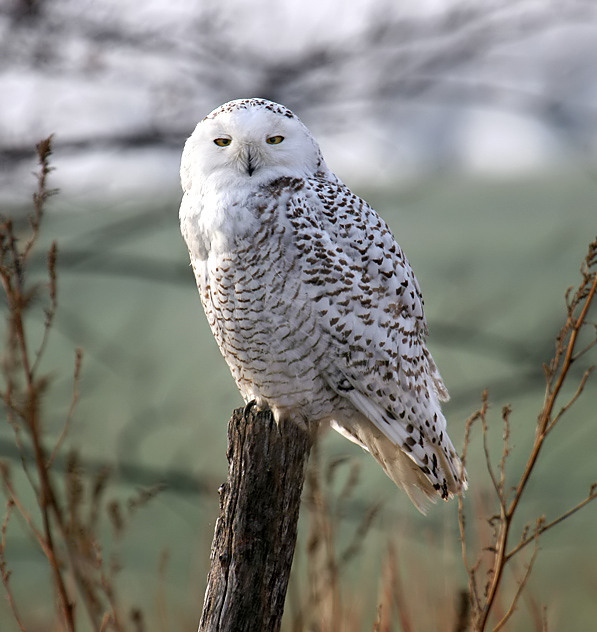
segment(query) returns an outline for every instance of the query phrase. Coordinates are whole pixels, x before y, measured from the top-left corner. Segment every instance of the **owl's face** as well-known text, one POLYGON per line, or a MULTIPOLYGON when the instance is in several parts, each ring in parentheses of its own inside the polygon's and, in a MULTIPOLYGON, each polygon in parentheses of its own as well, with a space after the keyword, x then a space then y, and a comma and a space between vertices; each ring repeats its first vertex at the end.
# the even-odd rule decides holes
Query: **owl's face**
POLYGON ((319 148, 309 131, 291 112, 282 106, 260 99, 247 99, 228 103, 215 110, 198 124, 185 146, 181 167, 182 186, 186 191, 197 185, 202 186, 209 180, 217 179, 220 183, 239 184, 263 184, 281 176, 302 177, 313 175, 323 164, 319 148))

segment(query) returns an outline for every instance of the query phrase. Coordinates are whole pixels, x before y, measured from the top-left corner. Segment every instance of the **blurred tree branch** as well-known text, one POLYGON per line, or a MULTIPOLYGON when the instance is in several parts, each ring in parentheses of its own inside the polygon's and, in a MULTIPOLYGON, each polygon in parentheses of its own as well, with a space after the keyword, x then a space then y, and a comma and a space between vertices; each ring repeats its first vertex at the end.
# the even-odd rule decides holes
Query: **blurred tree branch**
MULTIPOLYGON (((203 4, 166 30, 148 18, 131 20, 128 11, 81 11, 74 0, 52 3, 19 2, 0 11, 6 21, 4 63, 19 68, 51 70, 56 76, 75 78, 110 76, 128 80, 134 75, 136 83, 148 91, 154 114, 133 129, 100 133, 60 142, 63 150, 82 152, 100 148, 178 147, 196 123, 197 112, 244 94, 257 95, 287 104, 308 119, 315 110, 317 123, 344 127, 363 113, 387 116, 401 103, 420 100, 473 106, 486 105, 534 113, 577 143, 579 126, 595 131, 597 111, 576 102, 570 87, 556 77, 542 77, 543 88, 531 91, 514 81, 488 80, 482 71, 473 77, 466 70, 509 45, 527 42, 535 36, 570 25, 586 26, 597 19, 597 10, 590 0, 553 4, 519 0, 509 3, 453 4, 436 13, 407 14, 382 2, 373 3, 357 31, 345 37, 335 31, 316 41, 296 29, 297 45, 272 53, 271 46, 264 47, 256 31, 255 37, 240 37, 239 25, 222 7, 203 4), (139 72, 160 60, 168 63, 169 72, 139 72), (118 49, 131 61, 116 61, 106 52, 118 49), (85 53, 73 59, 67 41, 85 53), (575 112, 576 122, 570 127, 571 112, 575 112)), ((27 157, 27 144, 0 143, 0 161, 10 168, 27 157)), ((284 4, 276 9, 283 18, 284 4)), ((241 30, 258 28, 248 23, 241 30)))

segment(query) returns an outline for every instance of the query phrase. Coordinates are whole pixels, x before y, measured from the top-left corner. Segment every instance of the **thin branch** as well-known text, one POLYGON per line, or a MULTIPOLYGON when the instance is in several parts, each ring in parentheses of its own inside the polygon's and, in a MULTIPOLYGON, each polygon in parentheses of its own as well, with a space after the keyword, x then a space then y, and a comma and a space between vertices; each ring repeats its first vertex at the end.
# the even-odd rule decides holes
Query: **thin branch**
POLYGON ((0 474, 8 500, 13 502, 15 507, 19 510, 19 514, 26 524, 32 534, 35 538, 46 557, 48 554, 47 545, 42 533, 35 524, 31 516, 20 500, 14 489, 10 480, 8 470, 5 464, 1 463, 0 466, 0 474))
POLYGON ((29 219, 31 230, 31 234, 26 242, 21 257, 21 261, 26 261, 38 239, 39 231, 43 214, 45 201, 56 192, 47 188, 47 177, 52 169, 49 161, 52 153, 53 135, 39 142, 36 146, 39 164, 39 171, 37 175, 38 184, 38 188, 36 192, 33 196, 34 208, 34 213, 29 219))
POLYGON ((484 455, 485 457, 486 469, 489 475, 497 497, 500 503, 500 507, 501 515, 503 516, 506 510, 504 497, 501 492, 501 487, 495 475, 491 461, 491 457, 488 444, 488 427, 486 417, 485 415, 481 416, 482 430, 482 438, 484 455))
POLYGON ((595 366, 590 366, 584 373, 574 394, 571 398, 561 409, 546 428, 545 433, 549 433, 562 417, 572 406, 578 399, 582 393, 590 376, 595 368, 595 366))
POLYGON ((17 624, 21 632, 26 632, 25 628, 19 613, 9 582, 11 573, 7 566, 5 554, 6 548, 6 535, 8 524, 9 523, 14 505, 14 501, 9 498, 6 507, 6 513, 2 524, 0 544, 0 571, 10 609, 17 624))
MULTIPOLYGON (((573 358, 573 362, 575 362, 581 357, 587 353, 594 347, 597 345, 597 335, 596 338, 596 339, 592 341, 583 349, 576 353, 573 358)), ((597 327, 596 329, 596 334, 597 334, 597 327)))
POLYGON ((57 455, 70 428, 71 423, 79 398, 79 386, 81 375, 83 351, 79 347, 75 351, 75 361, 73 383, 71 402, 69 408, 63 428, 48 460, 48 468, 52 467, 56 456, 57 455))
POLYGON ((499 482, 499 496, 504 499, 504 504, 506 501, 505 489, 506 467, 506 462, 510 452, 509 446, 510 432, 510 425, 509 420, 512 410, 510 406, 505 406, 502 410, 502 419, 504 424, 502 457, 501 458, 498 471, 500 475, 499 482))
MULTIPOLYGON (((597 290, 597 271, 593 275, 593 279, 591 287, 582 307, 580 315, 574 323, 571 331, 563 363, 556 383, 548 397, 540 419, 539 429, 543 433, 547 427, 557 398, 563 385, 574 357, 574 352, 577 339, 580 330, 584 322, 597 290)), ((521 492, 528 479, 529 472, 527 476, 522 478, 520 490, 521 492)))
POLYGON ((540 525, 532 536, 524 537, 513 549, 509 551, 505 557, 505 562, 508 561, 521 550, 536 539, 536 537, 541 535, 553 527, 567 519, 585 506, 597 498, 597 482, 591 486, 589 494, 585 499, 549 523, 540 525))
MULTIPOLYGON (((482 407, 474 413, 466 420, 463 447, 461 454, 461 461, 464 469, 466 465, 468 450, 470 444, 472 428, 475 422, 480 418, 484 417, 488 407, 487 390, 482 393, 482 407)), ((466 525, 466 516, 464 510, 464 491, 460 490, 458 494, 458 520, 460 536, 462 557, 465 569, 470 576, 470 566, 468 560, 467 550, 466 525)))
POLYGON ((61 570, 54 540, 54 534, 49 511, 52 511, 63 533, 62 512, 55 495, 46 464, 45 452, 41 443, 41 438, 38 430, 33 430, 37 425, 32 418, 31 431, 36 464, 40 480, 40 493, 38 500, 41 511, 44 536, 47 546, 47 555, 59 598, 59 602, 68 632, 75 632, 74 611, 74 606, 69 597, 61 570))
POLYGON ((535 537, 535 541, 536 545, 531 558, 528 563, 525 573, 521 581, 519 582, 517 590, 508 610, 502 618, 494 628, 492 632, 499 632, 511 617, 515 610, 519 599, 528 581, 538 553, 538 548, 537 541, 538 533, 535 537))
POLYGON ((48 253, 47 264, 47 268, 49 279, 49 289, 50 305, 45 311, 44 328, 41 342, 35 354, 35 359, 32 368, 32 373, 36 372, 48 342, 49 336, 55 316, 57 307, 57 287, 56 270, 57 248, 56 242, 53 242, 48 253))

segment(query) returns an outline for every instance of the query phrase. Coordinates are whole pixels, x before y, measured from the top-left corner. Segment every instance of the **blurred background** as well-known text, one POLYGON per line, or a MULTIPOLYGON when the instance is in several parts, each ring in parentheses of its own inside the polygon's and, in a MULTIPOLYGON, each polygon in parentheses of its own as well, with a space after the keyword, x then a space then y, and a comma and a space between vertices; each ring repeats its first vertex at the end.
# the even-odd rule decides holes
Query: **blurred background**
MULTIPOLYGON (((216 1, 150 0, 5 0, 0 6, 0 207, 2 214, 25 215, 34 189, 34 143, 54 133, 52 186, 61 192, 51 200, 42 239, 58 241, 59 313, 44 361, 53 383, 46 402, 48 433, 60 433, 70 401, 75 346, 84 351, 80 398, 67 443, 80 449, 87 473, 108 465, 114 473, 114 496, 124 498, 137 488, 164 483, 166 488, 134 517, 130 533, 114 543, 123 565, 124 599, 144 607, 164 629, 195 629, 201 603, 217 506, 217 488, 226 475, 226 421, 241 401, 204 318, 178 227, 178 168, 183 143, 201 117, 227 100, 258 95, 290 107, 314 133, 332 170, 387 220, 414 267, 425 297, 430 346, 453 398, 446 408, 453 443, 461 446, 466 418, 478 408, 485 388, 495 412, 495 441, 500 441, 499 409, 513 404, 513 476, 520 471, 544 395, 543 362, 549 361, 565 313, 564 290, 579 281, 578 268, 597 229, 597 5, 591 0, 550 3, 520 0, 507 3, 428 0, 416 3, 369 0, 294 3, 289 0, 216 1)), ((354 561, 355 578, 367 568, 371 585, 362 598, 374 614, 377 584, 375 559, 390 534, 401 534, 404 548, 443 560, 446 593, 465 580, 459 561, 455 504, 435 507, 421 518, 370 458, 340 437, 328 436, 321 447, 323 460, 347 455, 360 466, 361 478, 345 518, 348 530, 371 498, 384 502, 366 561, 354 561)), ((546 537, 531 588, 540 603, 547 604, 556 629, 588 629, 597 617, 596 507, 589 508, 546 537)), ((529 521, 544 513, 551 518, 581 500, 596 477, 596 395, 594 385, 554 435, 526 500, 529 521)), ((27 616, 41 628, 51 602, 45 560, 15 525, 7 552, 17 595, 37 595, 27 616)), ((471 498, 486 485, 480 452, 471 456, 471 498)), ((9 427, 0 427, 0 459, 18 458, 9 427)), ((1 630, 15 630, 5 604, 0 604, 1 630)), ((33 266, 43 274, 45 257, 41 251, 33 266)))

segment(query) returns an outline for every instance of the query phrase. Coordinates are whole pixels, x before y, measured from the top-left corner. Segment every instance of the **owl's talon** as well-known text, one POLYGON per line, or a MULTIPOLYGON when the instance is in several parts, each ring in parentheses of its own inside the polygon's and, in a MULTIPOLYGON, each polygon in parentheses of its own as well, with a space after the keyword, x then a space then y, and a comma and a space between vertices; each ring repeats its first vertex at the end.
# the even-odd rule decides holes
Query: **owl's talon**
POLYGON ((254 398, 246 404, 244 408, 243 415, 243 419, 247 419, 251 412, 253 408, 257 406, 257 402, 254 398))

